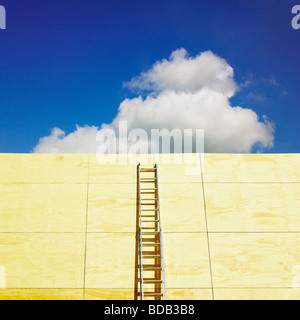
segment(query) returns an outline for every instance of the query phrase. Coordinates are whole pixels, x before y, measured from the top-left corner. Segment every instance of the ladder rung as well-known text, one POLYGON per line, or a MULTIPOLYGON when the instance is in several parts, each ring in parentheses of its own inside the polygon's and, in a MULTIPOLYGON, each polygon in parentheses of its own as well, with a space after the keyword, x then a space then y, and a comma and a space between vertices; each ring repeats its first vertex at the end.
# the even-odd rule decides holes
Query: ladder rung
POLYGON ((144 253, 142 257, 146 259, 149 258, 151 259, 160 257, 160 255, 144 255, 144 253))
POLYGON ((154 280, 143 280, 143 283, 162 283, 162 280, 156 280, 152 279, 154 280))
POLYGON ((151 217, 155 218, 155 216, 151 215, 141 215, 141 217, 151 217))
POLYGON ((145 205, 150 205, 155 206, 155 203, 142 203, 140 204, 144 206, 145 205))
POLYGON ((157 231, 151 231, 149 232, 144 232, 141 234, 145 235, 158 234, 161 232, 157 231))
POLYGON ((147 181, 141 181, 139 182, 143 184, 148 183, 155 183, 155 181, 149 181, 151 180, 147 181))
POLYGON ((140 188, 140 190, 156 190, 158 188, 140 188))
POLYGON ((163 296, 163 294, 161 293, 156 293, 144 292, 144 296, 163 296))
POLYGON ((141 222, 159 222, 159 220, 141 220, 141 222))
POLYGON ((144 201, 153 200, 158 200, 158 198, 144 198, 139 200, 143 201, 146 200, 144 201))
POLYGON ((156 168, 140 168, 140 172, 145 172, 150 171, 155 172, 156 170, 156 168))
POLYGON ((143 270, 161 270, 161 267, 144 267, 143 270))
POLYGON ((158 209, 154 209, 156 208, 152 209, 141 209, 141 211, 158 211, 158 209))
POLYGON ((157 192, 155 191, 140 191, 141 194, 154 194, 157 192))
POLYGON ((149 242, 151 243, 142 243, 142 246, 158 246, 161 244, 159 243, 153 243, 149 242))

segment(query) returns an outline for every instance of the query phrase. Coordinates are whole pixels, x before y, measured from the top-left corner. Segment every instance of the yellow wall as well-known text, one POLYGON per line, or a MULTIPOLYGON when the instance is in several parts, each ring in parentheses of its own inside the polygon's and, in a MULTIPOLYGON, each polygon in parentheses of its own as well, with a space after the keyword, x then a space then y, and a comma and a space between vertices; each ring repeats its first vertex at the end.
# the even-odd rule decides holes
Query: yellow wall
POLYGON ((137 158, 126 164, 124 157, 118 157, 115 164, 99 164, 95 155, 13 154, 0 154, 0 271, 4 269, 6 277, 5 288, 0 288, 0 299, 135 299, 137 273, 137 248, 136 235, 137 221, 136 200, 137 196, 136 167, 139 161, 146 167, 158 161, 161 205, 161 214, 164 242, 167 294, 167 299, 300 299, 300 289, 293 288, 300 283, 300 240, 300 154, 222 154, 188 155, 181 159, 170 155, 171 164, 167 164, 169 155, 154 155, 137 158))

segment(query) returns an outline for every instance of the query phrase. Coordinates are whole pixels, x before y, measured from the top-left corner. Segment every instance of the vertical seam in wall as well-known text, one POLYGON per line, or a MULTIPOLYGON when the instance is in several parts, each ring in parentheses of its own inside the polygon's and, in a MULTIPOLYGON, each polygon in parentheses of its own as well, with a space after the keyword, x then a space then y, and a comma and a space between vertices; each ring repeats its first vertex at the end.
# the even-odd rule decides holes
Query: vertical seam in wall
POLYGON ((88 214, 88 205, 89 187, 89 176, 90 158, 90 153, 88 156, 88 162, 87 179, 87 187, 86 204, 86 217, 85 234, 85 243, 84 260, 84 268, 83 285, 83 301, 85 298, 85 290, 86 272, 86 263, 87 245, 87 232, 88 214))
POLYGON ((205 193, 204 186, 203 171, 203 167, 201 159, 201 154, 199 153, 200 166, 201 174, 202 189, 203 195, 203 201, 205 217, 206 229, 207 240, 208 248, 209 264, 211 281, 212 295, 213 301, 214 299, 214 289, 213 284, 212 269, 211 258, 210 247, 209 232, 208 227, 208 223, 206 207, 205 193))

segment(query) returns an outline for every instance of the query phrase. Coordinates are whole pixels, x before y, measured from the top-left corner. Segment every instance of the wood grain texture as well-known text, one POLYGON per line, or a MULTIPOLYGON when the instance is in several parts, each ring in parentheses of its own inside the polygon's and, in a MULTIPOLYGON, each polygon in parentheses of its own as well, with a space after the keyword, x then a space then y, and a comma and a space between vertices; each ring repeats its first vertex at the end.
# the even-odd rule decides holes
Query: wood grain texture
POLYGON ((47 288, 54 289, 62 288, 66 289, 71 288, 82 288, 83 284, 84 270, 84 234, 77 233, 0 233, 0 264, 5 267, 6 279, 6 288, 33 288, 47 288))
POLYGON ((88 163, 89 155, 81 154, 0 154, 0 182, 5 183, 87 183, 88 173, 88 163))
POLYGON ((285 232, 300 231, 300 183, 285 183, 281 184, 261 183, 251 183, 247 184, 231 183, 204 183, 206 203, 206 208, 208 223, 209 232, 285 232))
MULTIPOLYGON (((85 289, 85 295, 84 293, 85 300, 133 300, 133 289, 85 289)), ((168 300, 212 300, 212 289, 204 289, 166 289, 166 295, 168 300)))
POLYGON ((292 288, 272 288, 240 289, 239 288, 233 289, 228 289, 224 288, 220 289, 215 287, 214 292, 214 296, 216 300, 300 300, 300 289, 296 290, 292 288))
MULTIPOLYGON (((88 232, 135 232, 137 227, 136 220, 136 196, 137 192, 136 185, 132 184, 107 184, 90 184, 89 189, 88 216, 88 232)), ((206 231, 202 184, 164 184, 160 186, 161 210, 161 215, 162 227, 164 232, 195 232, 206 231)))
POLYGON ((300 233, 224 233, 222 234, 209 234, 213 283, 214 287, 240 288, 244 287, 248 288, 259 287, 271 288, 274 287, 291 288, 295 275, 292 270, 300 263, 300 233))
POLYGON ((161 220, 162 227, 164 232, 201 232, 206 231, 205 215, 204 206, 202 184, 198 183, 188 184, 190 183, 172 184, 160 184, 160 198, 161 220))
POLYGON ((0 184, 0 232, 85 232, 87 194, 87 186, 83 184, 0 184))
POLYGON ((137 192, 135 184, 107 184, 91 184, 89 187, 88 214, 88 232, 136 232, 137 225, 136 224, 136 196, 137 192))
POLYGON ((168 300, 212 300, 212 289, 210 288, 202 288, 198 289, 167 289, 166 292, 166 296, 168 300))
POLYGON ((211 287, 207 238, 205 233, 164 233, 163 238, 164 250, 165 254, 166 282, 167 289, 185 289, 207 287, 211 287))
POLYGON ((134 289, 135 273, 135 233, 89 233, 87 236, 87 242, 85 283, 87 288, 120 289, 134 289))
POLYGON ((134 290, 130 289, 92 289, 86 288, 84 291, 84 300, 134 300, 134 290))
POLYGON ((158 155, 154 155, 154 161, 158 163, 159 173, 159 180, 160 184, 167 183, 201 183, 202 180, 201 175, 201 171, 200 158, 199 154, 188 154, 184 155, 180 154, 174 155, 175 154, 167 155, 162 154, 158 155))
POLYGON ((100 156, 92 155, 91 154, 89 164, 89 183, 98 183, 127 184, 129 183, 136 184, 137 166, 140 161, 143 166, 153 166, 153 157, 150 155, 140 155, 142 156, 129 155, 128 157, 125 155, 109 155, 110 158, 108 158, 104 155, 100 156))
POLYGON ((203 176, 204 182, 300 182, 300 154, 204 154, 202 164, 203 176))
POLYGON ((0 290, 0 300, 83 300, 83 289, 52 289, 46 288, 48 289, 4 289, 0 290))
POLYGON ((155 155, 135 158, 130 162, 123 163, 118 155, 116 164, 111 163, 105 164, 97 162, 96 155, 23 155, 1 154, 0 159, 0 267, 5 269, 6 289, 0 289, 0 299, 40 299, 44 300, 113 299, 130 300, 134 298, 137 271, 136 222, 137 163, 141 162, 143 166, 152 166, 155 161, 159 163, 160 192, 167 289, 167 298, 177 300, 212 299, 212 292, 215 299, 299 299, 300 290, 293 289, 296 283, 299 287, 300 253, 300 163, 299 154, 206 154, 188 155, 185 162, 176 163, 174 154, 168 159, 168 155, 155 155), (204 184, 205 208, 202 188, 204 184), (200 157, 203 173, 200 169, 200 157), (202 173, 205 181, 202 185, 202 173))

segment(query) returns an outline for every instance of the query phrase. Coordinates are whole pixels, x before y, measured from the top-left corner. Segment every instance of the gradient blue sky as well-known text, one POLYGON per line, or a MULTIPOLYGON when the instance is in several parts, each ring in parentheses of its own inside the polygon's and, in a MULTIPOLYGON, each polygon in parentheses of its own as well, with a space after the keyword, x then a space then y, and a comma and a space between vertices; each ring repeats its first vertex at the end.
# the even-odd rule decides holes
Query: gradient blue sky
POLYGON ((48 135, 52 127, 59 127, 68 132, 73 131, 76 125, 99 125, 112 122, 121 100, 134 95, 122 87, 122 83, 149 69, 154 62, 169 57, 170 53, 183 46, 192 56, 210 49, 226 60, 234 69, 234 79, 242 88, 232 99, 233 104, 251 108, 260 115, 266 114, 276 125, 274 148, 266 152, 300 152, 299 124, 300 120, 300 30, 293 30, 291 26, 291 8, 300 1, 280 0, 217 0, 153 0, 149 1, 133 0, 0 0, 0 4, 7 8, 7 30, 0 30, 0 152, 30 152, 41 137, 48 135))

